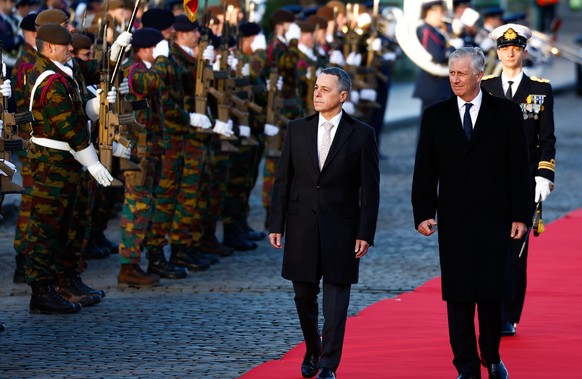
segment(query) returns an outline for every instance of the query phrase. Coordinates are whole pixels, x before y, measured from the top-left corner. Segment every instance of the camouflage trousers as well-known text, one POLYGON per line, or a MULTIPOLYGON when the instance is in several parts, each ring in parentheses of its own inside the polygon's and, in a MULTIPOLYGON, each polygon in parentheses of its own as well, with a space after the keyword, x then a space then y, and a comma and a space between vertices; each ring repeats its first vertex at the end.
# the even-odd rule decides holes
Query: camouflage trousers
POLYGON ((161 170, 161 156, 147 156, 148 162, 146 175, 143 185, 126 179, 124 188, 125 192, 121 221, 121 241, 119 246, 120 264, 136 264, 140 262, 141 258, 141 252, 151 219, 155 205, 154 198, 154 190, 158 183, 161 170))
POLYGON ((182 179, 178 194, 175 212, 169 232, 169 240, 171 244, 190 246, 198 246, 203 233, 203 220, 209 205, 210 180, 211 180, 209 167, 213 153, 210 145, 211 135, 199 133, 188 133, 184 141, 184 163, 181 177, 182 179))
POLYGON ((145 241, 146 247, 154 247, 163 248, 167 243, 166 236, 170 231, 176 209, 177 201, 180 190, 184 165, 184 145, 185 135, 169 134, 164 134, 164 141, 165 151, 161 159, 161 170, 159 182, 154 191, 155 204, 151 221, 151 225, 145 241))
POLYGON ((230 172, 231 161, 228 152, 222 152, 220 146, 220 142, 216 136, 212 147, 214 154, 214 159, 211 165, 208 166, 211 173, 210 192, 210 201, 208 210, 204 222, 204 230, 214 230, 219 219, 220 219, 224 205, 224 200, 227 195, 227 185, 230 172))
POLYGON ((22 179, 22 185, 25 191, 21 196, 21 200, 19 214, 16 223, 14 242, 14 248, 17 255, 24 255, 25 252, 29 234, 27 230, 30 215, 31 195, 33 184, 33 178, 29 159, 24 155, 19 154, 18 158, 20 162, 20 171, 22 179))
POLYGON ((52 282, 57 275, 67 275, 83 272, 83 264, 80 251, 75 251, 71 245, 71 230, 79 183, 83 174, 81 166, 68 152, 62 152, 32 145, 29 149, 30 164, 34 182, 31 192, 30 216, 27 228, 29 241, 27 250, 26 282, 30 284, 43 281, 52 282))
MULTIPOLYGON (((77 192, 75 204, 73 211, 73 223, 69 231, 69 238, 70 248, 76 253, 81 253, 80 258, 82 261, 82 254, 87 247, 91 229, 92 221, 92 209, 94 202, 97 184, 87 171, 83 171, 81 175, 77 188, 77 192)), ((84 268, 84 263, 80 263, 84 268)))
POLYGON ((257 154, 259 150, 257 146, 239 146, 239 153, 230 153, 230 160, 231 166, 227 186, 227 195, 224 201, 224 206, 222 212, 222 222, 225 229, 235 230, 239 227, 241 222, 245 221, 249 212, 249 196, 254 184, 255 176, 257 154))
POLYGON ((263 178, 262 199, 262 203, 265 208, 270 208, 271 201, 271 197, 273 189, 275 179, 276 171, 279 160, 279 158, 273 157, 265 156, 265 162, 263 170, 263 178))

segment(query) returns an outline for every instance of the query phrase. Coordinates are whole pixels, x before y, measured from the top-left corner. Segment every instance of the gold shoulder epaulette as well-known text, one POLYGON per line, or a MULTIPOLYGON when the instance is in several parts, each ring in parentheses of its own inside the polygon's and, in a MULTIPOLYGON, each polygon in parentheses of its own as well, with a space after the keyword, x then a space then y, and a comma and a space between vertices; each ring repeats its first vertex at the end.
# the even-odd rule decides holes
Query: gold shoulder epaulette
POLYGON ((485 76, 481 79, 483 80, 481 81, 486 80, 492 79, 497 77, 497 76, 492 74, 490 75, 485 76))
POLYGON ((530 79, 533 81, 539 82, 542 83, 550 83, 550 80, 548 79, 541 78, 536 76, 532 76, 530 79))

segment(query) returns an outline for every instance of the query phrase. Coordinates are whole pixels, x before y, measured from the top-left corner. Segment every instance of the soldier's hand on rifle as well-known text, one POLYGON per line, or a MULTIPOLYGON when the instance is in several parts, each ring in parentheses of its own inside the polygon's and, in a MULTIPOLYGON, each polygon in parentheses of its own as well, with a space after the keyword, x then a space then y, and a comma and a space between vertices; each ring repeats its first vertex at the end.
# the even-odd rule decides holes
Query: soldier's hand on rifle
POLYGON ((350 100, 354 105, 359 103, 360 95, 360 93, 356 90, 352 90, 350 93, 350 100))
POLYGON ((249 126, 245 125, 239 125, 239 134, 241 137, 248 138, 251 136, 251 129, 249 126))
POLYGON ((355 113, 355 107, 353 103, 349 101, 345 101, 342 106, 343 109, 347 114, 352 115, 355 113))
POLYGON ((167 57, 169 56, 169 46, 168 41, 164 40, 162 40, 154 47, 153 54, 154 58, 156 58, 160 56, 167 57))
POLYGON ((0 87, 0 92, 4 98, 10 98, 12 94, 11 84, 10 80, 4 80, 4 81, 0 87))
POLYGON ((346 64, 353 66, 360 66, 360 65, 362 61, 362 55, 358 53, 354 52, 352 52, 347 56, 346 60, 346 64))
POLYGON ((215 60, 212 65, 214 71, 220 71, 220 66, 221 54, 217 54, 219 55, 216 55, 215 60))
POLYGON ((214 132, 225 136, 228 137, 232 136, 234 133, 232 127, 232 120, 229 119, 228 122, 224 122, 219 120, 217 120, 213 129, 214 132))
POLYGON ((126 52, 131 48, 132 35, 130 32, 124 31, 118 36, 116 40, 113 44, 111 48, 110 61, 117 61, 121 52, 124 47, 126 52))
POLYGON ((122 82, 119 86, 119 93, 123 96, 129 94, 130 90, 129 85, 128 78, 124 78, 122 82))
POLYGON ((377 97, 377 92, 373 89, 362 89, 360 92, 360 100, 375 102, 377 97))
POLYGON ((264 129, 264 134, 271 137, 276 136, 279 132, 279 127, 276 126, 268 123, 266 123, 264 129))
POLYGON ((329 62, 331 64, 333 64, 342 67, 345 65, 345 61, 344 56, 342 52, 338 50, 333 50, 330 55, 329 62))
POLYGON ((3 120, 0 119, 0 138, 2 137, 3 127, 3 120))
POLYGON ((258 50, 266 50, 267 46, 266 39, 264 34, 260 33, 261 34, 256 35, 250 45, 250 49, 251 48, 254 53, 258 50))
POLYGON ((96 151, 93 145, 91 144, 83 150, 77 151, 72 151, 72 154, 77 161, 87 168, 89 172, 101 186, 110 186, 113 181, 113 178, 109 172, 98 159, 96 151))
POLYGON ((378 37, 374 39, 370 45, 370 47, 373 51, 377 52, 381 52, 382 48, 382 40, 378 37))
POLYGON ((86 103, 85 107, 85 111, 87 115, 92 122, 94 122, 99 119, 100 101, 100 97, 99 95, 104 91, 101 89, 97 89, 96 93, 96 97, 89 99, 86 103))
POLYGON ((190 125, 194 127, 200 127, 206 129, 212 127, 211 121, 210 120, 205 114, 195 113, 190 113, 190 125))
POLYGON ((242 76, 250 76, 250 65, 249 63, 245 63, 242 68, 241 70, 242 76))
POLYGON ((127 147, 119 143, 114 141, 112 144, 112 155, 116 157, 122 158, 129 159, 131 155, 131 144, 127 147))
POLYGON ((238 61, 238 60, 234 55, 230 54, 227 57, 227 63, 231 70, 233 70, 233 71, 237 69, 238 61))
POLYGON ((111 104, 115 103, 117 99, 117 92, 115 88, 116 87, 111 87, 110 91, 107 92, 107 96, 106 97, 108 102, 111 104))
POLYGON ((535 180, 536 184, 535 189, 535 197, 534 199, 536 203, 545 201, 548 195, 552 192, 553 188, 553 183, 549 180, 543 177, 539 176, 535 176, 535 180))
POLYGON ((214 57, 215 55, 214 50, 214 46, 212 45, 210 45, 206 47, 202 54, 204 60, 210 61, 212 64, 214 61, 214 57))

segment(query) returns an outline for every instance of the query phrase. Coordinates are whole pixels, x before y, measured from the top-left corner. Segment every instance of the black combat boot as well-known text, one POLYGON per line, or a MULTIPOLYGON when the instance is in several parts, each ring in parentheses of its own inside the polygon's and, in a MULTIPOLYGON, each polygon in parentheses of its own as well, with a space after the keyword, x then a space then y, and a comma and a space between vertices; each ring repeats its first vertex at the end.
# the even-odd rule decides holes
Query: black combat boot
POLYGON ((97 295, 100 299, 99 300, 103 299, 106 295, 105 291, 103 290, 94 289, 85 284, 82 280, 80 275, 77 275, 72 278, 71 283, 72 286, 82 292, 85 293, 89 294, 94 297, 97 295))
POLYGON ((17 254, 15 257, 16 265, 13 277, 13 283, 20 284, 25 283, 26 260, 26 256, 25 256, 21 254, 17 254))
POLYGON ((83 283, 77 275, 78 279, 68 276, 58 276, 54 288, 59 295, 65 299, 73 303, 80 303, 84 308, 101 302, 101 297, 99 293, 86 291, 79 283, 83 283))
POLYGON ((197 247, 198 250, 209 254, 213 254, 222 257, 231 256, 235 250, 220 243, 216 237, 214 228, 211 230, 206 230, 200 242, 201 242, 199 247, 197 247))
POLYGON ((238 251, 243 251, 254 250, 259 246, 256 243, 245 238, 243 231, 239 227, 235 226, 224 226, 224 239, 223 244, 234 249, 238 251))
POLYGON ((87 246, 82 253, 84 260, 92 260, 108 258, 110 255, 110 250, 96 245, 93 240, 90 240, 87 246))
POLYGON ((206 270, 210 267, 210 263, 200 255, 198 251, 183 245, 179 245, 171 244, 171 254, 170 263, 176 266, 186 267, 190 270, 197 271, 201 271, 206 270))
POLYGON ((153 248, 148 250, 147 255, 148 261, 148 265, 147 272, 159 275, 161 278, 172 279, 179 279, 183 278, 187 276, 187 269, 183 267, 175 266, 167 261, 165 256, 163 250, 159 248, 153 248))
POLYGON ((248 225, 248 220, 247 222, 246 218, 240 222, 241 230, 242 228, 243 235, 247 240, 254 241, 258 241, 264 239, 267 235, 268 234, 262 231, 257 231, 252 228, 248 225))
POLYGON ((110 254, 118 254, 119 250, 119 245, 109 240, 105 235, 103 230, 99 231, 97 231, 93 233, 92 239, 91 239, 94 244, 100 248, 108 250, 110 254))
POLYGON ((30 313, 37 314, 62 314, 75 313, 81 311, 81 305, 78 303, 73 303, 60 296, 56 291, 53 285, 45 282, 38 282, 31 285, 32 293, 29 308, 30 313))

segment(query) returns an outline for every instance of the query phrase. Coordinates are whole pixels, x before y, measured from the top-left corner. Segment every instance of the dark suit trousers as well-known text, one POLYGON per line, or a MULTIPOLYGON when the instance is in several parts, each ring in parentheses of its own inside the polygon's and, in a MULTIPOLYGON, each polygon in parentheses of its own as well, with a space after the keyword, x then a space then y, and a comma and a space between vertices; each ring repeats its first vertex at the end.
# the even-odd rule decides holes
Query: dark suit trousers
POLYGON ((469 373, 476 377, 480 377, 480 363, 487 364, 495 364, 500 362, 499 349, 501 335, 502 305, 501 301, 477 301, 477 305, 479 325, 479 339, 478 343, 481 354, 480 359, 477 343, 474 320, 475 316, 475 302, 447 302, 447 306, 450 342, 454 356, 453 363, 459 373, 469 373))
POLYGON ((321 351, 320 367, 330 368, 335 371, 339 365, 341 357, 350 296, 351 284, 337 284, 323 283, 323 313, 324 317, 323 332, 323 339, 320 339, 318 320, 318 306, 317 297, 320 291, 319 283, 303 283, 294 281, 293 286, 295 294, 295 303, 300 323, 306 344, 307 352, 314 353, 321 351))

